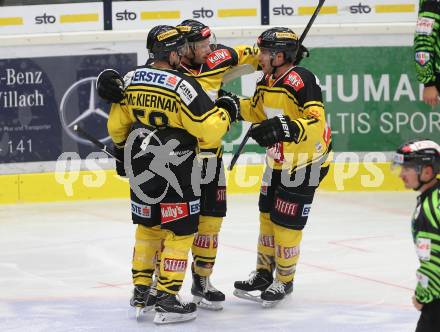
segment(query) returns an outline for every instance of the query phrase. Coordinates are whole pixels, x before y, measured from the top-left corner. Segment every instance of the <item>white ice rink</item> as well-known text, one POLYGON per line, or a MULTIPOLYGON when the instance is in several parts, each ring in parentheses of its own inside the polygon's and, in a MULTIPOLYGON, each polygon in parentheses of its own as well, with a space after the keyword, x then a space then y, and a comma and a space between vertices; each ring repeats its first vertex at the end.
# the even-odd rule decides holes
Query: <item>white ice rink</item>
MULTIPOLYGON (((197 320, 177 325, 156 326, 152 323, 153 313, 148 313, 140 324, 130 317, 128 301, 131 295, 131 259, 135 226, 131 225, 128 201, 118 200, 44 204, 0 205, 0 331, 163 331, 280 331, 325 332, 362 331, 399 332, 414 331, 418 313, 411 305, 411 297, 415 283, 416 256, 413 248, 410 231, 410 218, 415 202, 416 193, 331 193, 319 192, 316 197, 301 246, 302 253, 298 264, 294 292, 285 302, 272 309, 263 309, 258 304, 235 298, 232 294, 234 280, 247 279, 249 273, 255 268, 258 227, 257 195, 242 196, 228 195, 229 210, 221 232, 218 257, 212 281, 215 286, 226 293, 227 298, 222 312, 199 311, 197 320)), ((189 300, 191 281, 188 274, 182 292, 184 299, 189 300)))

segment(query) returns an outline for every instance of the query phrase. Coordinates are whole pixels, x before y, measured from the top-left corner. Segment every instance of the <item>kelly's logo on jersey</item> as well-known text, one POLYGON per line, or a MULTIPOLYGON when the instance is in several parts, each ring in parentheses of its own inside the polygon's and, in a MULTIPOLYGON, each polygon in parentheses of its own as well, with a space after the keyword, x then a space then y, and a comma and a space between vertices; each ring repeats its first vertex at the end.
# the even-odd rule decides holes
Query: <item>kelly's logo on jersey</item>
POLYGON ((211 53, 208 58, 206 63, 210 69, 212 69, 216 67, 220 64, 232 58, 231 53, 226 49, 220 49, 211 53))
POLYGON ((187 203, 160 203, 161 211, 161 222, 162 224, 170 222, 187 217, 189 215, 187 203))
POLYGON ((304 83, 299 74, 294 71, 291 71, 288 76, 286 76, 283 83, 284 83, 290 86, 296 91, 298 92, 300 90, 304 87, 304 83))

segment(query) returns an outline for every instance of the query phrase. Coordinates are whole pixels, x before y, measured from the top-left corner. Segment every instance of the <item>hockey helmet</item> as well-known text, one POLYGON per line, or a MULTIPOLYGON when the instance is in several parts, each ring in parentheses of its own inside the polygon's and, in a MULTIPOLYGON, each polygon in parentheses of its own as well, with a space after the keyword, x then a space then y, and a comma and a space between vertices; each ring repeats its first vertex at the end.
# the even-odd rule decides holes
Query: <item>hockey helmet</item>
POLYGON ((281 27, 275 27, 264 31, 257 39, 257 47, 261 49, 265 49, 269 50, 273 52, 284 52, 286 59, 287 59, 293 62, 295 60, 298 47, 299 43, 297 35, 289 28, 281 27))
POLYGON ((166 25, 158 25, 150 30, 148 34, 146 48, 153 54, 164 53, 168 53, 172 51, 176 51, 180 54, 184 54, 182 50, 186 45, 186 41, 184 36, 174 27, 166 25))
POLYGON ((188 42, 195 42, 199 41, 204 40, 211 37, 212 33, 209 27, 198 21, 190 19, 188 19, 181 22, 176 28, 184 35, 188 42))
POLYGON ((438 174, 440 171, 440 146, 435 142, 431 140, 425 139, 413 139, 401 145, 397 150, 393 158, 392 165, 394 167, 402 166, 407 167, 414 167, 419 173, 423 167, 428 165, 432 166, 434 174, 438 174))

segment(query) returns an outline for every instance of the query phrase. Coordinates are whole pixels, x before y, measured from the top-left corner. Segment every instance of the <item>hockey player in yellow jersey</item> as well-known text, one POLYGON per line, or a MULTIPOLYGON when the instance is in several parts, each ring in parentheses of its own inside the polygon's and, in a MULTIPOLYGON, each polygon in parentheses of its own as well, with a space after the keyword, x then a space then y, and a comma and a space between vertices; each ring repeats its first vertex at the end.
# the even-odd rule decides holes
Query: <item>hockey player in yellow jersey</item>
MULTIPOLYGON (((217 253, 219 234, 223 218, 226 214, 226 184, 222 159, 223 150, 220 140, 217 145, 208 148, 200 147, 201 152, 205 157, 205 166, 209 157, 215 158, 217 166, 214 177, 207 177, 207 181, 201 185, 201 206, 199 227, 192 248, 193 262, 192 266, 193 278, 192 292, 195 301, 200 307, 212 310, 222 310, 222 303, 225 299, 225 295, 211 284, 209 277, 212 273, 217 253)), ((179 69, 184 74, 197 80, 212 100, 217 100, 225 75, 241 66, 248 66, 247 70, 256 70, 258 66, 258 58, 253 47, 243 45, 232 47, 216 44, 215 37, 210 28, 199 21, 193 20, 184 20, 176 27, 184 34, 189 46, 181 61, 179 69)), ((122 97, 122 84, 115 84, 115 82, 122 81, 118 73, 112 70, 105 70, 98 78, 97 83, 98 93, 103 99, 119 102, 122 97)), ((230 98, 236 98, 232 94, 226 93, 230 98)))
POLYGON ((238 104, 229 96, 217 99, 215 105, 196 81, 177 71, 182 55, 186 53, 188 45, 182 34, 174 27, 161 25, 150 30, 147 41, 147 47, 151 54, 149 64, 137 69, 126 76, 123 99, 112 105, 108 121, 108 131, 114 143, 118 159, 117 170, 119 175, 127 175, 129 179, 133 223, 138 224, 132 264, 133 281, 135 288, 131 304, 139 308, 147 306, 156 263, 161 262, 156 286, 157 294, 154 323, 161 324, 185 321, 196 317, 196 305, 192 303, 183 303, 176 297, 181 287, 186 271, 188 256, 198 225, 200 209, 200 194, 195 188, 201 177, 196 156, 196 148, 210 149, 219 145, 222 137, 238 115, 238 104))
POLYGON ((295 33, 287 28, 271 28, 260 35, 257 41, 257 45, 260 51, 259 60, 264 74, 257 83, 253 98, 241 100, 241 116, 246 120, 256 124, 251 131, 251 136, 262 146, 267 148, 266 167, 262 182, 259 201, 260 219, 260 228, 256 269, 248 280, 235 282, 234 295, 242 298, 261 302, 264 307, 274 306, 292 292, 294 277, 299 256, 302 231, 306 224, 311 208, 315 190, 328 171, 328 156, 331 150, 331 139, 330 130, 326 124, 324 108, 319 82, 315 75, 305 68, 294 65, 298 46, 298 39, 295 33), (262 294, 253 294, 257 290, 262 294))
POLYGON ((227 74, 238 67, 247 67, 249 73, 258 69, 258 58, 254 48, 248 45, 239 45, 231 47, 221 44, 217 44, 215 36, 209 27, 199 21, 188 19, 181 22, 177 27, 185 36, 189 44, 189 51, 182 59, 180 70, 191 76, 195 77, 213 101, 218 97, 218 93, 222 86, 224 77, 227 74))
MULTIPOLYGON (((201 151, 207 158, 211 157, 216 158, 216 170, 215 177, 208 183, 202 184, 200 220, 198 230, 192 248, 193 262, 192 266, 193 278, 193 283, 191 291, 194 296, 194 300, 200 307, 212 310, 222 309, 222 303, 225 299, 225 295, 211 284, 210 279, 216 259, 219 240, 219 234, 223 218, 226 214, 226 184, 222 156, 222 145, 220 144, 212 149, 202 149, 201 151)), ((224 75, 238 66, 250 66, 252 70, 256 70, 258 66, 258 58, 254 52, 253 47, 240 45, 232 48, 224 45, 216 44, 215 38, 209 27, 196 20, 184 20, 177 27, 186 37, 189 46, 188 51, 182 59, 180 70, 187 75, 195 78, 214 101, 218 97, 218 93, 222 86, 224 75)))

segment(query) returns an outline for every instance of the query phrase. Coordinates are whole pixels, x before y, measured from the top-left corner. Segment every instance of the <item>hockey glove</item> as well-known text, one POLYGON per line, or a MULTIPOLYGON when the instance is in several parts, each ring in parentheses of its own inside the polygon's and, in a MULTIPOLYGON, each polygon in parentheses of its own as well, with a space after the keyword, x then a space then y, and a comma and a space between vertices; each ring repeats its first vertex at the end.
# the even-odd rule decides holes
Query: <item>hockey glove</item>
POLYGON ((118 72, 112 69, 106 69, 101 72, 97 78, 96 87, 99 96, 103 99, 109 102, 116 103, 120 102, 124 96, 124 86, 123 79, 118 72))
POLYGON ((223 90, 224 94, 215 101, 215 104, 217 107, 225 109, 228 113, 230 117, 231 121, 231 123, 236 121, 239 117, 240 107, 240 102, 239 98, 235 95, 231 93, 227 92, 223 90))
POLYGON ((115 145, 114 145, 113 149, 115 154, 115 157, 119 160, 115 160, 116 164, 116 171, 118 175, 122 177, 126 177, 127 176, 125 171, 124 164, 124 148, 120 148, 115 145))
POLYGON ((276 143, 281 142, 298 142, 298 138, 301 132, 301 131, 296 121, 291 121, 289 117, 284 115, 278 115, 272 118, 262 121, 259 125, 255 126, 251 129, 251 136, 260 146, 264 147, 268 147, 276 143))
POLYGON ((294 60, 294 65, 299 65, 302 59, 310 56, 310 52, 309 51, 306 47, 301 44, 294 60))

